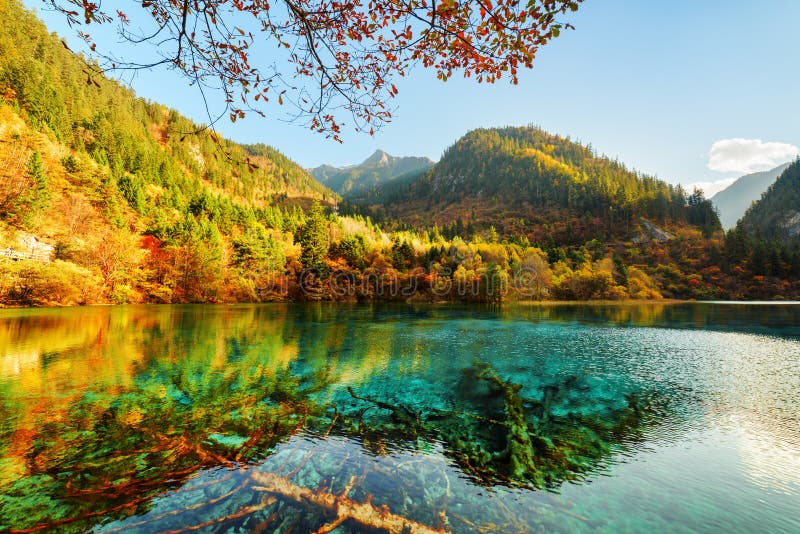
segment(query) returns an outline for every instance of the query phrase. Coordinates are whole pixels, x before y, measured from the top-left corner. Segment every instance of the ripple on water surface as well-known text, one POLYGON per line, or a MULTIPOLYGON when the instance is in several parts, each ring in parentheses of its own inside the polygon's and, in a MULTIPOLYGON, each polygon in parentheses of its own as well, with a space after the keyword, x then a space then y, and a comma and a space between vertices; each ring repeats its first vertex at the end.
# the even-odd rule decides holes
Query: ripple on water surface
POLYGON ((347 532, 397 521, 423 529, 459 532, 644 531, 800 531, 800 306, 736 306, 706 303, 611 306, 520 306, 505 308, 408 306, 189 306, 0 311, 0 530, 55 529, 62 531, 152 532, 199 527, 213 531, 307 532, 336 524, 337 509, 344 517, 338 531, 347 532))

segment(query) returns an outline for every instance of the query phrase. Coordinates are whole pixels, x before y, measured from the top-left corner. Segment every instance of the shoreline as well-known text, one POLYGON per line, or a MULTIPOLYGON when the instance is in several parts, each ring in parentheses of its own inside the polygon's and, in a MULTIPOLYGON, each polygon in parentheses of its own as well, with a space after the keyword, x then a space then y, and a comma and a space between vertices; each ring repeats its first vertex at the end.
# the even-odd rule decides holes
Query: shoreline
POLYGON ((677 299, 644 300, 630 299, 615 300, 599 299, 597 300, 527 300, 496 302, 468 302, 443 300, 439 301, 427 301, 367 300, 363 301, 345 300, 338 301, 334 300, 307 301, 297 300, 254 302, 209 302, 163 303, 151 302, 116 304, 109 303, 35 306, 0 306, 0 314, 6 311, 33 310, 55 310, 130 307, 171 307, 188 306, 221 307, 286 305, 360 306, 366 305, 419 306, 443 307, 448 306, 502 307, 509 306, 539 307, 578 306, 594 306, 617 307, 653 305, 665 305, 670 306, 687 304, 738 305, 769 306, 800 306, 800 300, 711 300, 677 299))

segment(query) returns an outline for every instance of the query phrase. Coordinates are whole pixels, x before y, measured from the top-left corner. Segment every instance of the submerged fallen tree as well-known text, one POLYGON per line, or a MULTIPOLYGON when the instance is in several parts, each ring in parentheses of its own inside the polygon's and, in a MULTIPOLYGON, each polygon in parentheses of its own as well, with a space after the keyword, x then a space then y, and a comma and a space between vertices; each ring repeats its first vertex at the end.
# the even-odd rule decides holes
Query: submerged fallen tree
POLYGON ((485 485, 501 484, 511 486, 543 489, 557 486, 564 481, 579 478, 603 464, 624 441, 635 440, 648 420, 648 400, 632 393, 601 400, 593 410, 584 411, 585 397, 593 387, 583 378, 571 375, 523 392, 523 385, 501 376, 489 363, 475 361, 472 366, 464 370, 461 382, 454 388, 453 409, 432 408, 420 411, 401 402, 393 403, 348 389, 351 397, 389 413, 388 417, 379 415, 371 417, 366 425, 362 419, 365 409, 348 425, 348 417, 343 415, 344 433, 361 433, 365 444, 374 436, 390 436, 396 441, 410 440, 426 436, 445 444, 445 453, 452 457, 466 473, 485 485))
POLYGON ((316 532, 320 534, 330 532, 346 522, 352 522, 359 526, 377 530, 392 534, 441 534, 448 531, 442 528, 433 528, 392 513, 386 505, 376 506, 369 501, 358 502, 348 497, 349 490, 353 485, 353 478, 341 494, 337 495, 296 485, 287 478, 266 472, 253 472, 252 479, 259 484, 252 489, 266 492, 280 499, 285 500, 295 505, 308 506, 332 515, 333 520, 319 528, 316 532))
POLYGON ((504 404, 506 435, 506 448, 498 455, 508 462, 512 479, 524 479, 539 471, 536 464, 535 454, 527 421, 525 415, 522 399, 519 394, 522 386, 502 379, 497 372, 485 363, 479 367, 476 377, 487 381, 499 388, 503 395, 504 404))
POLYGON ((119 395, 82 397, 66 406, 62 421, 50 422, 29 435, 32 445, 24 466, 29 474, 0 488, 0 530, 81 532, 119 520, 110 531, 141 527, 160 531, 164 524, 181 531, 228 525, 251 529, 294 531, 297 523, 312 531, 329 532, 341 524, 356 531, 403 532, 444 532, 453 520, 479 532, 518 530, 519 510, 503 510, 470 515, 449 504, 450 487, 447 470, 456 467, 475 484, 546 489, 600 470, 619 450, 641 437, 661 399, 635 386, 610 391, 590 376, 521 372, 478 361, 459 369, 445 389, 430 394, 366 384, 360 387, 344 386, 349 395, 325 395, 322 401, 311 394, 326 390, 336 374, 314 374, 313 387, 300 388, 304 380, 289 371, 273 374, 254 364, 245 387, 239 383, 240 374, 220 375, 214 368, 198 375, 191 359, 177 365, 164 365, 142 379, 141 387, 119 395), (442 455, 450 459, 433 482, 411 469, 402 482, 393 452, 401 450, 423 451, 417 459, 442 455), (301 450, 307 441, 315 444, 298 463, 292 455, 271 460, 279 450, 301 450), (348 462, 351 446, 356 443, 378 461, 348 462), (317 456, 319 440, 329 445, 341 442, 344 449, 331 456, 317 456), (38 505, 38 495, 45 495, 58 505, 58 514, 38 505), (208 473, 191 484, 187 482, 202 470, 208 473), (430 444, 442 450, 428 455, 430 444), (378 469, 383 464, 393 464, 396 469, 378 469), (397 482, 388 490, 383 481, 397 482))

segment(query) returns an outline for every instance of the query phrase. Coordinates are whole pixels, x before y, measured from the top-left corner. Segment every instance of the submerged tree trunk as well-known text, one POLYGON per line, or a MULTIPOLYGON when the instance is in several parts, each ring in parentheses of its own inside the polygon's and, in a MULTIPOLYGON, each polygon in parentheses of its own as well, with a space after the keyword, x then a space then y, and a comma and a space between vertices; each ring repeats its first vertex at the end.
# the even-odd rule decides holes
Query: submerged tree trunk
POLYGON ((333 515, 332 521, 317 529, 318 533, 330 532, 343 523, 350 521, 362 527, 384 531, 390 534, 441 534, 448 531, 440 528, 433 528, 392 513, 387 506, 375 506, 368 500, 362 503, 355 501, 347 496, 347 489, 340 495, 314 490, 294 484, 289 479, 267 472, 254 472, 252 478, 258 485, 254 489, 266 492, 296 505, 309 506, 333 515))
POLYGON ((487 381, 499 388, 503 395, 504 401, 504 410, 506 414, 507 441, 505 450, 500 454, 508 460, 510 470, 510 474, 513 479, 531 479, 532 475, 537 473, 533 443, 531 441, 529 429, 522 403, 522 398, 518 395, 522 385, 503 380, 496 371, 484 363, 476 375, 479 378, 487 381))

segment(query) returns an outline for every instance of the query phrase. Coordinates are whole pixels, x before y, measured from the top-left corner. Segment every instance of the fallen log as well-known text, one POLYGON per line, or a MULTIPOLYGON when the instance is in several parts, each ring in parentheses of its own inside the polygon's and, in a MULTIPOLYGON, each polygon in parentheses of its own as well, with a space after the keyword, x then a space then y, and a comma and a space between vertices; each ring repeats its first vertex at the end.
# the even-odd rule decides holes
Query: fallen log
POLYGON ((390 411, 392 419, 397 423, 404 424, 410 432, 416 431, 420 425, 420 416, 404 406, 398 405, 397 406, 369 397, 357 395, 349 385, 346 389, 352 397, 356 399, 371 403, 382 409, 390 411))
POLYGON ((286 478, 265 472, 255 472, 251 475, 256 485, 253 489, 266 492, 280 499, 302 506, 310 506, 334 516, 333 520, 320 528, 318 532, 328 532, 334 527, 348 521, 364 527, 383 531, 389 534, 440 534, 448 532, 441 528, 434 528, 408 519, 390 512, 388 506, 377 506, 368 501, 362 503, 349 498, 345 492, 339 495, 315 490, 296 485, 286 478))
POLYGON ((506 448, 502 454, 507 460, 511 469, 512 478, 516 480, 523 479, 535 479, 538 470, 534 448, 530 436, 530 432, 519 393, 521 385, 502 379, 495 370, 486 364, 480 364, 476 377, 485 380, 493 385, 501 391, 504 399, 504 410, 507 418, 506 425, 507 429, 506 448))

